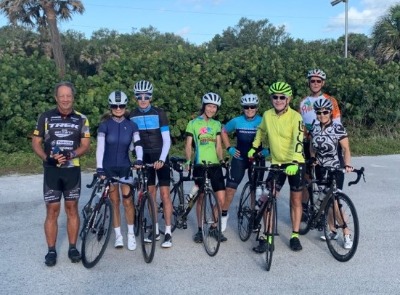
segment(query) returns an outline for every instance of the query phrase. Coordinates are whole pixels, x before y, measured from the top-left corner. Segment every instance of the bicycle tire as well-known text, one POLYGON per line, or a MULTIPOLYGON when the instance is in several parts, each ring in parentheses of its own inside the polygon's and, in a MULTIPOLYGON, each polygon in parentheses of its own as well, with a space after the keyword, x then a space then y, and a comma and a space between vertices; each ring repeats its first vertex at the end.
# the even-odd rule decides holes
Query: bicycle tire
POLYGON ((314 214, 314 208, 313 195, 312 186, 307 187, 309 197, 307 202, 303 208, 301 220, 299 229, 299 233, 300 235, 304 235, 308 233, 310 231, 313 220, 314 214))
POLYGON ((221 210, 217 199, 213 191, 206 189, 203 197, 201 209, 201 218, 203 239, 203 243, 206 253, 210 256, 215 256, 219 250, 221 239, 220 241, 221 227, 221 210))
POLYGON ((240 238, 243 242, 247 241, 250 237, 253 229, 254 216, 251 204, 252 203, 251 196, 251 185, 248 181, 243 188, 240 198, 239 205, 237 213, 238 225, 238 233, 240 238))
POLYGON ((132 198, 134 209, 134 233, 136 237, 139 236, 140 230, 139 222, 140 218, 140 208, 139 193, 141 193, 136 188, 132 194, 132 198))
POLYGON ((155 205, 153 199, 147 191, 143 196, 141 202, 139 221, 141 245, 142 251, 143 256, 146 263, 151 263, 154 257, 156 241, 156 237, 155 232, 156 228, 155 223, 155 205))
MULTIPOLYGON (((183 193, 182 189, 178 186, 177 188, 173 187, 170 192, 170 196, 172 196, 171 201, 172 199, 172 206, 171 227, 171 232, 172 232, 176 229, 177 223, 177 218, 178 214, 177 211, 179 210, 179 206, 181 203, 181 198, 183 201, 183 193)), ((165 234, 164 230, 166 225, 164 215, 163 203, 159 194, 157 201, 157 221, 159 225, 159 230, 160 234, 165 234)))
POLYGON ((345 193, 337 192, 329 201, 325 209, 325 220, 324 233, 329 250, 335 259, 341 262, 349 261, 355 254, 358 246, 359 238, 359 221, 355 206, 351 200, 345 193), (344 249, 344 233, 341 227, 343 219, 346 223, 346 226, 350 232, 351 237, 353 241, 352 247, 349 249, 344 249), (338 235, 335 239, 329 239, 328 235, 330 231, 330 225, 334 224, 338 235), (338 219, 338 214, 333 214, 331 213, 340 213, 340 217, 338 219), (339 206, 334 206, 336 201, 339 206), (340 207, 340 210, 335 209, 340 207))
POLYGON ((107 247, 110 238, 111 230, 111 225, 113 214, 113 209, 109 199, 104 200, 106 201, 100 200, 101 204, 96 208, 93 211, 89 217, 85 225, 85 229, 83 233, 81 251, 83 265, 87 268, 91 268, 95 266, 99 261, 103 255, 107 247))
POLYGON ((276 230, 276 219, 275 217, 277 213, 277 206, 276 199, 272 197, 269 197, 269 198, 266 210, 267 214, 266 226, 267 232, 267 239, 266 244, 267 242, 267 248, 265 253, 266 269, 268 271, 269 271, 271 267, 274 249, 274 238, 276 230))

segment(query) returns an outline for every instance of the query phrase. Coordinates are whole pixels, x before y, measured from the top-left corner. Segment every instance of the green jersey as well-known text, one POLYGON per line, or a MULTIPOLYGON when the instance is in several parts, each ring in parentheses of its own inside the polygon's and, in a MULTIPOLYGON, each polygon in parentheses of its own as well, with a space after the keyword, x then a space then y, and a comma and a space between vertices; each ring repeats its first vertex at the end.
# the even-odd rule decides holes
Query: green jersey
POLYGON ((202 164, 202 161, 213 163, 219 163, 216 147, 217 141, 217 136, 220 136, 222 127, 220 122, 215 120, 211 118, 206 121, 203 116, 199 116, 188 123, 186 130, 187 136, 192 136, 195 146, 195 155, 194 164, 202 164))

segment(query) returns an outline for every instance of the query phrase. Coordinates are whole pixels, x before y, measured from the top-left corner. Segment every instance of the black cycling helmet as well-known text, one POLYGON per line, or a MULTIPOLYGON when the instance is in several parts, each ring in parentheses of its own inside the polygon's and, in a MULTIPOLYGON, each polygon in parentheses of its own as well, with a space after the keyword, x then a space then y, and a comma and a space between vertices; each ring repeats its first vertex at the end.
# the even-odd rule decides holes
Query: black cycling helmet
POLYGON ((329 100, 325 98, 319 98, 319 99, 315 101, 313 105, 314 111, 317 111, 323 109, 329 110, 331 111, 333 109, 332 102, 329 100))

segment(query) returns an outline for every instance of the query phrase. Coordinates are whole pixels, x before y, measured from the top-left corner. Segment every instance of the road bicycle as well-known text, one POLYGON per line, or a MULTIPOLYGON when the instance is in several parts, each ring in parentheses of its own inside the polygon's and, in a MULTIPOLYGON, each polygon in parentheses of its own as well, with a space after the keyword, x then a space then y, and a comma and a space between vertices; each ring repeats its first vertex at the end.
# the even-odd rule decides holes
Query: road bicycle
MULTIPOLYGON (((316 179, 315 174, 315 167, 313 166, 311 172, 311 179, 307 184, 309 195, 308 201, 303 210, 299 233, 303 235, 314 229, 324 232, 325 239, 330 252, 336 260, 343 262, 349 261, 355 255, 359 242, 359 221, 356 209, 350 197, 337 188, 337 177, 338 173, 345 173, 344 168, 324 168, 325 171, 323 179, 316 179), (345 237, 347 240, 350 236, 352 240, 352 246, 345 247, 345 237)), ((348 182, 349 186, 359 183, 362 176, 365 183, 364 167, 351 171, 357 174, 356 180, 348 182)))
MULTIPOLYGON (((114 178, 101 178, 95 173, 91 184, 87 185, 88 188, 93 188, 89 201, 85 205, 82 210, 83 224, 80 235, 82 240, 82 247, 81 252, 83 265, 87 268, 91 268, 97 264, 106 250, 111 233, 111 224, 113 216, 113 211, 109 197, 110 186, 114 183, 124 184, 129 186, 131 195, 135 195, 136 184, 127 183, 114 178)), ((149 196, 147 189, 138 194, 138 201, 136 201, 135 214, 137 213, 135 220, 135 224, 141 233, 141 243, 144 259, 147 263, 151 262, 154 256, 155 246, 154 236, 151 244, 144 241, 152 230, 155 224, 155 215, 154 202, 149 196)))
POLYGON ((247 241, 250 237, 252 232, 256 232, 256 241, 259 242, 261 238, 265 240, 267 247, 265 254, 266 270, 269 271, 271 267, 274 248, 274 238, 277 232, 277 197, 276 182, 282 172, 283 174, 286 168, 276 167, 269 167, 259 166, 258 162, 259 158, 255 156, 251 168, 250 178, 242 190, 237 213, 238 219, 238 228, 239 236, 242 241, 247 241), (255 193, 257 186, 262 186, 266 188, 268 192, 265 200, 257 210, 256 206, 255 193), (265 172, 268 171, 275 172, 269 184, 258 177, 259 173, 265 172), (264 223, 266 232, 263 237, 260 237, 261 225, 264 215, 266 217, 264 223))

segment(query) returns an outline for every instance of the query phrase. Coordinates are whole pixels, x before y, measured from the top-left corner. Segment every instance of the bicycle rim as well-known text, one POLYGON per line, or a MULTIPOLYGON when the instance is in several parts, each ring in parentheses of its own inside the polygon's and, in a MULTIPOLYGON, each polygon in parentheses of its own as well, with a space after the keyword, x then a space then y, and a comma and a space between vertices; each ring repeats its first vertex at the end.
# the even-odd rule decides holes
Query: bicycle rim
POLYGON ((202 233, 203 235, 203 244, 206 251, 209 256, 215 256, 219 249, 220 244, 221 224, 221 211, 216 197, 214 193, 210 190, 206 190, 204 194, 201 210, 202 233))
POLYGON ((252 199, 250 182, 245 184, 245 185, 242 191, 240 199, 239 204, 237 215, 238 219, 238 232, 239 236, 242 241, 247 241, 250 237, 252 232, 253 220, 252 199))
POLYGON ((334 197, 330 199, 325 210, 325 222, 324 231, 328 248, 335 259, 341 262, 349 261, 354 255, 357 249, 359 240, 359 223, 357 213, 354 204, 348 196, 342 193, 336 193, 334 197), (353 242, 351 247, 349 249, 345 249, 344 233, 345 234, 343 227, 346 227, 350 235, 353 242), (329 234, 332 229, 336 229, 337 235, 336 239, 329 239, 329 234))
POLYGON ((314 213, 314 207, 312 199, 313 197, 312 192, 312 188, 308 186, 308 193, 309 197, 305 207, 303 207, 302 216, 299 229, 299 233, 300 235, 304 235, 308 233, 311 227, 313 217, 314 213))
POLYGON ((103 255, 105 251, 109 241, 111 232, 111 224, 113 212, 112 207, 110 202, 107 198, 99 207, 100 208, 94 210, 88 219, 88 225, 84 232, 82 240, 82 247, 81 252, 83 265, 87 268, 91 268, 97 264, 103 255))
POLYGON ((155 207, 153 199, 147 192, 142 198, 140 212, 139 223, 140 231, 141 235, 140 236, 143 256, 146 263, 150 263, 153 259, 155 250, 155 246, 156 242, 155 237, 155 207))
POLYGON ((277 207, 275 198, 270 198, 268 202, 269 202, 267 207, 266 209, 268 214, 267 217, 266 223, 266 227, 268 230, 266 240, 267 238, 267 249, 265 253, 266 269, 268 271, 269 271, 271 267, 273 254, 274 250, 274 238, 276 230, 276 220, 275 216, 277 211, 276 212, 277 207))

